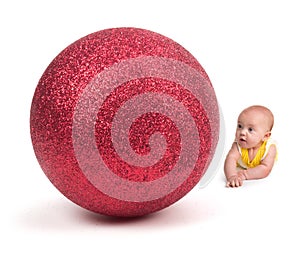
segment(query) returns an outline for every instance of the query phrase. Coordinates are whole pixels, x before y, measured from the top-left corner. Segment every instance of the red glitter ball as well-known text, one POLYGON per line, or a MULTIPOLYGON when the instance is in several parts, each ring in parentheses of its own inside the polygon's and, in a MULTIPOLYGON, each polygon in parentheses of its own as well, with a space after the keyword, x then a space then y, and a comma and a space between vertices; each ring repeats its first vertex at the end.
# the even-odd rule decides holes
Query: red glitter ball
POLYGON ((32 101, 30 123, 32 141, 36 156, 44 172, 57 189, 73 202, 89 210, 106 215, 127 217, 145 215, 162 209, 176 202, 190 191, 200 180, 209 166, 215 151, 219 134, 219 111, 215 94, 207 74, 195 58, 181 46, 169 38, 147 30, 132 28, 115 28, 100 31, 82 38, 70 45, 53 60, 40 79, 32 101))

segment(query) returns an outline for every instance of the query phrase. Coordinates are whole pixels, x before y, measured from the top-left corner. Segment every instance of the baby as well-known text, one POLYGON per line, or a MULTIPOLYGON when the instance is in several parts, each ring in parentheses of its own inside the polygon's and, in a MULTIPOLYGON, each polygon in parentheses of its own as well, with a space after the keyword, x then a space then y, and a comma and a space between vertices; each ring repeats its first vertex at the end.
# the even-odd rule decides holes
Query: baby
POLYGON ((272 127, 273 127, 274 119, 272 112, 268 108, 261 106, 250 106, 244 110, 239 114, 235 137, 235 141, 232 146, 227 155, 224 166, 224 170, 227 182, 226 187, 237 187, 242 186, 244 180, 259 179, 267 177, 271 171, 277 156, 277 150, 274 142, 270 139, 272 127))

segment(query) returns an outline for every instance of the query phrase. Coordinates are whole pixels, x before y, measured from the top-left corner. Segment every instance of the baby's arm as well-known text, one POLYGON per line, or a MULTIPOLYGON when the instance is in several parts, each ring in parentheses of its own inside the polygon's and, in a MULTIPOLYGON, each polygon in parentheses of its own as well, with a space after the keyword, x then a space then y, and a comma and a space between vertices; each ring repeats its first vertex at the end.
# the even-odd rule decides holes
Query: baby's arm
POLYGON ((256 179, 261 179, 267 177, 270 173, 273 167, 276 157, 277 152, 276 147, 275 145, 271 145, 267 155, 263 161, 262 160, 261 164, 256 167, 245 170, 239 172, 239 174, 242 174, 247 180, 256 179))
POLYGON ((234 142, 226 157, 226 159, 224 165, 224 170, 227 181, 227 182, 226 186, 235 187, 241 186, 244 179, 245 180, 246 179, 244 175, 238 173, 237 168, 237 162, 240 156, 240 154, 238 150, 237 144, 234 142))

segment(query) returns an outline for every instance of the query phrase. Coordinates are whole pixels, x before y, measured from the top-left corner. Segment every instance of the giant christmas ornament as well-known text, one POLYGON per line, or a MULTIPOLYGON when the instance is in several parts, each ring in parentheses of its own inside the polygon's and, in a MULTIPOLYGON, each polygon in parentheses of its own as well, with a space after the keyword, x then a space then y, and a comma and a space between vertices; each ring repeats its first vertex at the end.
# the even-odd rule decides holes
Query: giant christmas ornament
POLYGON ((215 151, 219 134, 219 112, 215 94, 207 74, 195 58, 181 46, 169 38, 147 30, 134 28, 116 28, 99 31, 82 38, 67 47, 51 62, 39 81, 32 101, 30 123, 32 141, 35 153, 43 171, 57 189, 70 200, 86 209, 105 215, 129 217, 145 215, 162 209, 181 199, 199 182, 209 166, 215 151))

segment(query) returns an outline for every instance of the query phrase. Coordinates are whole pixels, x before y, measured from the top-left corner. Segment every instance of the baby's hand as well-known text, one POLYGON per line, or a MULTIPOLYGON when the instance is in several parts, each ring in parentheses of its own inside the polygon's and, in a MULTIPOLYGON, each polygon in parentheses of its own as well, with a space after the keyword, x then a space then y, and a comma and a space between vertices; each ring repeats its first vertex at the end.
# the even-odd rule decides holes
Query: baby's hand
POLYGON ((243 174, 243 173, 238 172, 236 175, 232 176, 228 179, 227 180, 226 187, 239 187, 243 185, 243 181, 246 179, 244 175, 243 174))

